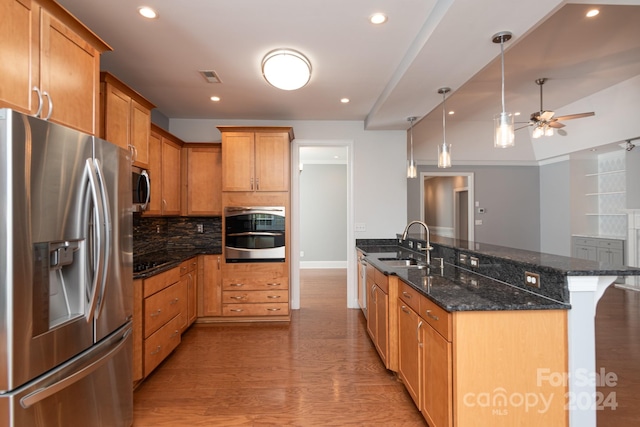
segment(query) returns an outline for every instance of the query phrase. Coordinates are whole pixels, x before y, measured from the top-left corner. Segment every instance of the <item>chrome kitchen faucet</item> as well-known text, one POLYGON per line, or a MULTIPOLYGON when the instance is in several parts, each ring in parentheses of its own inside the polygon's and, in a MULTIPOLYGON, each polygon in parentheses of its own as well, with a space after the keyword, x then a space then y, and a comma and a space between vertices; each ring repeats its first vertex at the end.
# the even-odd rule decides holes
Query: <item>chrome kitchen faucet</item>
POLYGON ((424 249, 426 256, 426 263, 428 267, 430 264, 430 251, 434 248, 430 244, 430 232, 428 227, 426 223, 418 220, 414 220, 407 224, 402 235, 402 239, 403 241, 407 239, 408 231, 410 227, 414 224, 419 224, 423 226, 426 231, 426 246, 424 249))

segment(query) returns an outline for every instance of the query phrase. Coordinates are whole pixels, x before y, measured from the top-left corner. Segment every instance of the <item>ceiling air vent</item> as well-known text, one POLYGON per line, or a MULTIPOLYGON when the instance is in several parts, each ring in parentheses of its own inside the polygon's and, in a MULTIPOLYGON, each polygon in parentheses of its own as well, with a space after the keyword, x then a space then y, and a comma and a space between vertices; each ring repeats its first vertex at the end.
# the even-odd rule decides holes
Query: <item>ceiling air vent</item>
POLYGON ((208 83, 221 83, 221 80, 215 71, 211 70, 201 70, 200 73, 203 77, 208 83))

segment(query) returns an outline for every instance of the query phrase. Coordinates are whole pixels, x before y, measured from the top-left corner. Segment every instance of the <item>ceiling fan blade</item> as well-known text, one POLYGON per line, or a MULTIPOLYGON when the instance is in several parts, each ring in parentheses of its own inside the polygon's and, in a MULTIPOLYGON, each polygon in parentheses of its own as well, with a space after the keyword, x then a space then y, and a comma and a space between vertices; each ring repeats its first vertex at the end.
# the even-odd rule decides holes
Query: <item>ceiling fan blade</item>
POLYGON ((566 120, 582 118, 587 117, 593 116, 596 114, 593 112, 589 112, 585 113, 573 114, 570 115, 560 116, 555 119, 557 120, 566 120))
POLYGON ((555 120, 548 123, 548 125, 549 127, 559 129, 564 127, 566 126, 558 121, 555 120))
POLYGON ((545 121, 547 121, 554 117, 555 112, 551 111, 542 111, 539 116, 540 120, 545 121))

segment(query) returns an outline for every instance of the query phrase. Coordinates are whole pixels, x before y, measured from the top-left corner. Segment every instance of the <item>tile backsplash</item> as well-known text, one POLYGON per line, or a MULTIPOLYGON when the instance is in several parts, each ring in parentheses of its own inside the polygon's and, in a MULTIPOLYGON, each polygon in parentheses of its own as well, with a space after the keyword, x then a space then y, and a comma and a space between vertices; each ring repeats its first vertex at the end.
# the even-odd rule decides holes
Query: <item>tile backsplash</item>
POLYGON ((212 253, 221 253, 222 239, 222 217, 145 217, 135 212, 133 219, 133 244, 134 256, 164 250, 183 250, 202 249, 212 253), (202 232, 197 229, 201 224, 202 232))

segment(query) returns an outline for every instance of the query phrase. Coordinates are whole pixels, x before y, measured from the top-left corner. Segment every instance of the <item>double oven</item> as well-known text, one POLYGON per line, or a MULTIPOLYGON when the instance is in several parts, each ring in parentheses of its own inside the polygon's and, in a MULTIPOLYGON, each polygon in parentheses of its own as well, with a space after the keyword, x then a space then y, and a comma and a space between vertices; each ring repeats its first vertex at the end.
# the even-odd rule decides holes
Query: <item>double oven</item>
POLYGON ((225 207, 224 211, 225 223, 225 258, 227 263, 254 262, 285 262, 285 206, 261 206, 259 207, 225 207))

